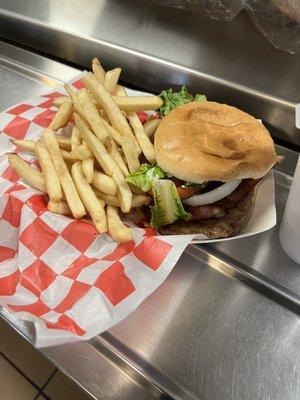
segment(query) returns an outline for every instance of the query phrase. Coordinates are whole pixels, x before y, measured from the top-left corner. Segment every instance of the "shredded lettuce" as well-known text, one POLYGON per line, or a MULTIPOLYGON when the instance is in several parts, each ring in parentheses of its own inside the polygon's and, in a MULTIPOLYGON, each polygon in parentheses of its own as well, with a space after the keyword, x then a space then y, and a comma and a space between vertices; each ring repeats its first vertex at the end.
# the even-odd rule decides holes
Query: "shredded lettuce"
MULTIPOLYGON (((148 192, 151 188, 153 180, 171 178, 171 175, 164 171, 157 165, 151 165, 146 163, 141 165, 140 169, 136 172, 128 175, 126 178, 127 182, 137 186, 145 192, 148 192)), ((184 181, 181 186, 187 187, 191 187, 191 186, 195 187, 204 188, 207 184, 207 182, 200 183, 196 183, 184 181)))
POLYGON ((205 188, 207 186, 208 182, 197 183, 186 181, 180 186, 191 187, 199 187, 199 189, 201 188, 205 188))
POLYGON ((153 180, 161 179, 163 178, 167 178, 168 174, 164 171, 157 165, 154 166, 149 164, 142 164, 140 168, 137 172, 130 174, 126 176, 126 180, 127 182, 139 187, 139 188, 145 192, 150 191, 153 180))
POLYGON ((179 92, 175 92, 174 93, 172 89, 162 91, 160 95, 163 101, 163 104, 159 111, 160 111, 161 115, 165 116, 176 107, 190 102, 194 100, 192 95, 188 93, 186 86, 182 86, 182 87, 179 92))
POLYGON ((207 101, 207 97, 204 95, 197 93, 194 98, 194 101, 200 102, 205 101, 207 101))
POLYGON ((191 218, 191 214, 187 213, 184 208, 179 197, 176 187, 173 181, 166 179, 161 180, 154 180, 152 183, 152 191, 154 200, 154 204, 151 208, 151 221, 150 223, 152 227, 157 228, 161 226, 171 224, 176 221, 180 219, 187 220, 191 218))
POLYGON ((163 101, 163 104, 159 110, 161 115, 164 116, 168 115, 170 111, 171 111, 175 108, 181 105, 183 105, 193 101, 203 101, 207 100, 205 95, 197 94, 196 93, 195 97, 191 94, 187 90, 186 86, 182 86, 179 92, 175 92, 174 93, 172 89, 165 90, 161 92, 160 96, 163 101))

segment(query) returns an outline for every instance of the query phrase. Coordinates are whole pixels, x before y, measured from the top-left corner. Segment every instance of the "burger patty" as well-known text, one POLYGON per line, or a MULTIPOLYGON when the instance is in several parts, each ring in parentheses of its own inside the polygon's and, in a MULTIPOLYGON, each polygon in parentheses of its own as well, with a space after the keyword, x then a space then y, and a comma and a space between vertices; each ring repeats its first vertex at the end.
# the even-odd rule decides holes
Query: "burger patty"
POLYGON ((191 214, 192 216, 192 220, 200 221, 203 220, 214 218, 220 218, 224 216, 225 216, 225 210, 220 207, 212 205, 201 205, 203 206, 198 206, 192 207, 188 210, 191 214))
POLYGON ((245 179, 241 183, 231 194, 220 200, 212 204, 199 206, 191 207, 187 210, 192 214, 192 219, 198 221, 204 220, 212 218, 221 218, 225 216, 226 210, 236 207, 245 195, 250 190, 255 187, 259 180, 245 179))
POLYGON ((254 195, 254 190, 258 180, 247 179, 243 181, 233 193, 225 198, 213 204, 204 206, 191 207, 189 211, 192 213, 192 220, 188 221, 178 221, 170 225, 163 226, 159 228, 159 232, 163 234, 203 234, 210 238, 222 238, 231 236, 239 231, 246 222, 250 214, 252 207, 252 202, 254 195))
POLYGON ((213 204, 226 210, 231 208, 236 207, 243 198, 251 189, 255 187, 260 180, 261 179, 244 179, 238 187, 229 195, 215 203, 213 204))

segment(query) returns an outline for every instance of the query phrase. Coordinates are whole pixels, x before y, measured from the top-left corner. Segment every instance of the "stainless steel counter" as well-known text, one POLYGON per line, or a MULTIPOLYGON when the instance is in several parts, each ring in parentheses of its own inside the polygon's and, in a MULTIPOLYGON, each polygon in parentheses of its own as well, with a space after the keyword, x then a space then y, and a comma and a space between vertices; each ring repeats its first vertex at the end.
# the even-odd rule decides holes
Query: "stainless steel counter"
MULTIPOLYGON (((254 237, 211 245, 189 246, 187 250, 163 285, 154 293, 131 315, 108 332, 87 342, 47 348, 40 350, 61 369, 97 399, 148 399, 159 398, 221 400, 248 399, 277 400, 298 399, 300 395, 299 267, 288 258, 280 247, 277 228, 254 237)), ((45 91, 45 85, 53 86, 72 77, 78 71, 59 62, 18 49, 10 45, 0 43, 0 109, 4 108, 25 98, 45 91)), ((277 196, 277 207, 279 220, 288 192, 297 154, 285 148, 277 147, 277 151, 286 155, 288 161, 275 173, 277 196)), ((30 342, 34 342, 34 333, 30 325, 15 320, 3 309, 1 315, 30 342)), ((265 118, 263 108, 260 117, 265 118)), ((144 87, 152 83, 151 78, 144 87)))

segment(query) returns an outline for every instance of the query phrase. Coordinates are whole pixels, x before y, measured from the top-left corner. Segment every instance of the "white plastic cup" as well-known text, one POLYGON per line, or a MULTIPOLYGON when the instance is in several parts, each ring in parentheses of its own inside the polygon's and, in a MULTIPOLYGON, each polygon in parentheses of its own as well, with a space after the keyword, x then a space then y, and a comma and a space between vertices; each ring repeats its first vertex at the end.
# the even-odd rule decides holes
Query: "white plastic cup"
POLYGON ((298 160, 291 187, 288 197, 282 220, 279 235, 281 244, 287 255, 297 263, 300 264, 300 156, 298 160))

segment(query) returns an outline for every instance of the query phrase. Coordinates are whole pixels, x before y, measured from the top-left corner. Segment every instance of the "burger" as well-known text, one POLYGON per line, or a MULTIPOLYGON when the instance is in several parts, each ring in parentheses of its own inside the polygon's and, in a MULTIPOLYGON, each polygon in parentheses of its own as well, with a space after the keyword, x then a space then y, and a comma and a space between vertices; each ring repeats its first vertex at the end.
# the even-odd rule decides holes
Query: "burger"
POLYGON ((268 172, 277 160, 273 141, 268 131, 261 122, 250 115, 234 107, 201 98, 201 101, 191 101, 175 107, 164 116, 155 134, 154 143, 157 165, 143 164, 139 171, 127 177, 127 181, 152 195, 153 203, 150 207, 150 224, 163 234, 203 234, 210 238, 222 238, 234 235, 245 225, 250 215, 254 199, 256 185, 268 172))

